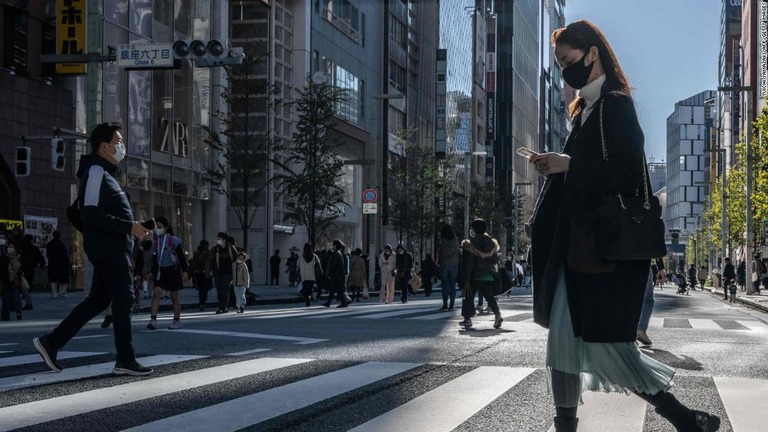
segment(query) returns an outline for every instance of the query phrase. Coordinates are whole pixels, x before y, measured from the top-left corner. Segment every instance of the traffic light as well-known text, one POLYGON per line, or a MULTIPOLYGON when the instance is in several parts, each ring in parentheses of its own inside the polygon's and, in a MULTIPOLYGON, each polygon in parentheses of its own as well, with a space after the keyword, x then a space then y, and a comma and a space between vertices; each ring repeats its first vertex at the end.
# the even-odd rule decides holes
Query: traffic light
POLYGON ((27 146, 19 146, 16 148, 15 159, 15 175, 18 177, 24 177, 29 176, 30 172, 31 164, 31 147, 27 146))
POLYGON ((66 144, 64 140, 55 136, 51 141, 51 160, 52 168, 56 171, 64 171, 66 164, 66 144))
POLYGON ((178 40, 173 45, 173 51, 174 59, 178 60, 191 59, 197 67, 208 67, 237 65, 242 64, 245 57, 244 52, 242 48, 230 48, 228 51, 221 42, 217 40, 211 40, 206 42, 199 40, 195 40, 190 43, 182 40, 178 40))

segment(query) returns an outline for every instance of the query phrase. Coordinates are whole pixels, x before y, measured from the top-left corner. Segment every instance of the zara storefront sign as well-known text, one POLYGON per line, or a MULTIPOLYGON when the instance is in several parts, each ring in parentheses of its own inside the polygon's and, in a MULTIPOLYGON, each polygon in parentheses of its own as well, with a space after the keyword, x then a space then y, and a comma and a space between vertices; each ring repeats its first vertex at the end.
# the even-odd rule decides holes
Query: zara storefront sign
POLYGON ((117 55, 117 63, 118 67, 129 69, 173 68, 174 64, 174 58, 172 54, 172 44, 151 44, 122 44, 118 46, 117 55))

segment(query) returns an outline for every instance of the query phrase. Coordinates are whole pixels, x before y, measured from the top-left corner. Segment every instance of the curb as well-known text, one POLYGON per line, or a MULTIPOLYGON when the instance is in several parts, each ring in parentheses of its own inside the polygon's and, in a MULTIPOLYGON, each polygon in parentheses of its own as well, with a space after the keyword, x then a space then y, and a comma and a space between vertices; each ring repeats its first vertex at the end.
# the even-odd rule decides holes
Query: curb
MULTIPOLYGON (((736 302, 758 309, 765 312, 768 312, 768 305, 766 305, 746 299, 742 296, 736 296, 736 302)), ((713 288, 706 288, 714 295, 722 296, 723 295, 722 291, 718 292, 717 288, 711 287, 713 288)), ((746 294, 743 295, 746 296, 746 294)), ((722 297, 719 298, 722 299, 722 297)))

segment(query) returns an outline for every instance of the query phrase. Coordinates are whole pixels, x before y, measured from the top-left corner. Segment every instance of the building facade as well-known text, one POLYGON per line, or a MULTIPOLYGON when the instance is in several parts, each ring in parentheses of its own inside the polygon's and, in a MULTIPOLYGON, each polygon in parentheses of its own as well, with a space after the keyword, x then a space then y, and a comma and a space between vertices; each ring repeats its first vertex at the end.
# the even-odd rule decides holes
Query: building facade
POLYGON ((702 209, 709 191, 708 179, 706 173, 709 169, 710 159, 709 154, 704 151, 710 148, 712 119, 714 114, 715 91, 708 90, 676 103, 674 112, 667 118, 667 181, 666 185, 667 201, 665 224, 668 229, 668 243, 672 241, 671 230, 677 230, 683 239, 687 234, 696 230, 698 216, 702 214, 702 209))
MULTIPOLYGON (((510 220, 507 238, 501 241, 508 245, 513 245, 516 228, 519 240, 524 238, 519 220, 527 220, 532 211, 540 177, 525 159, 515 153, 515 149, 524 147, 541 152, 539 136, 540 98, 540 77, 539 73, 541 44, 540 35, 540 2, 535 0, 514 1, 495 1, 494 11, 497 16, 497 32, 496 47, 497 51, 496 96, 497 129, 493 147, 493 152, 497 162, 496 167, 497 189, 503 202, 509 203, 510 208, 503 209, 510 217, 515 213, 513 206, 520 202, 517 221, 510 220), (518 192, 522 200, 513 199, 518 192)), ((517 250, 518 255, 523 251, 517 250)))
MULTIPOLYGON (((742 4, 741 0, 723 0, 722 4, 720 26, 720 48, 718 66, 718 82, 720 87, 737 87, 742 85, 742 65, 740 44, 742 35, 742 4)), ((726 150, 726 160, 728 167, 734 163, 734 145, 739 142, 742 129, 741 118, 743 96, 741 92, 724 91, 718 93, 718 109, 716 121, 716 127, 718 131, 719 147, 726 150)))
POLYGON ((558 152, 563 150, 568 133, 568 116, 563 89, 565 85, 562 76, 562 69, 554 55, 550 40, 552 33, 557 29, 566 26, 564 12, 565 0, 542 0, 541 26, 542 30, 540 48, 541 68, 540 89, 541 99, 540 103, 539 150, 558 152))

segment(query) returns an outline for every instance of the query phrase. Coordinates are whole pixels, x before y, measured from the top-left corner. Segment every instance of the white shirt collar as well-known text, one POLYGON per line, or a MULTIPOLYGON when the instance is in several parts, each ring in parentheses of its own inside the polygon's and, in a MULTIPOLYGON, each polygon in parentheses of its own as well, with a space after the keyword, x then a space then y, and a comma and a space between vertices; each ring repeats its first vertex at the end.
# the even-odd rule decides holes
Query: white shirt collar
POLYGON ((588 109, 591 109, 592 105, 600 98, 601 94, 602 86, 607 78, 604 73, 588 84, 578 91, 578 96, 584 98, 588 109))

